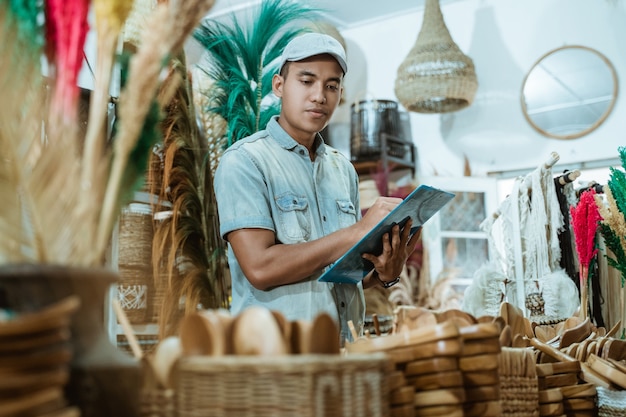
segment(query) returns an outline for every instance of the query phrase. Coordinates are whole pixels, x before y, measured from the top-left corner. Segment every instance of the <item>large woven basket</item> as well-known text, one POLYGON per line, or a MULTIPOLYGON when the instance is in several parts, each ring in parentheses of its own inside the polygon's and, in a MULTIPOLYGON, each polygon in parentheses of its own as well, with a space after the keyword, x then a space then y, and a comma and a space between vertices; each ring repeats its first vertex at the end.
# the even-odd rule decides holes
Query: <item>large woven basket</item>
POLYGON ((390 363, 383 353, 349 355, 295 355, 275 357, 242 356, 206 357, 189 357, 181 359, 176 370, 176 407, 178 417, 265 417, 382 417, 388 415, 388 395, 385 375, 390 363))

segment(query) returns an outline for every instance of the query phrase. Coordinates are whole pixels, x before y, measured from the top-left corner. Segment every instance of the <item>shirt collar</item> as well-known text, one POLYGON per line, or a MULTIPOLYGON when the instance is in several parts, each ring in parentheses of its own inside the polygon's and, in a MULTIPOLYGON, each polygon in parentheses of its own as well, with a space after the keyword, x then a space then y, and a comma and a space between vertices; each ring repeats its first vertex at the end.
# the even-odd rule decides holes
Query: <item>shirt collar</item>
MULTIPOLYGON (((266 129, 274 140, 282 147, 288 150, 292 150, 300 144, 294 139, 282 128, 278 122, 278 115, 276 115, 271 117, 271 118, 267 125, 266 129)), ((326 150, 326 146, 321 135, 318 133, 315 140, 316 144, 316 155, 321 156, 325 154, 326 150)))

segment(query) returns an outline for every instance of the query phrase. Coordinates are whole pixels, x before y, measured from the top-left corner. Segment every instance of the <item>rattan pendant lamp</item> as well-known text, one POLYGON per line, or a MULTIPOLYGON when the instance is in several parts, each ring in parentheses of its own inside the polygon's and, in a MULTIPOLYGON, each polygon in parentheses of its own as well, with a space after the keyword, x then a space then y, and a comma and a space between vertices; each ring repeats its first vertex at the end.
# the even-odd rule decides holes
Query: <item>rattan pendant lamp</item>
POLYGON ((399 67, 395 84, 395 94, 399 101, 407 110, 422 113, 443 113, 457 111, 470 105, 474 98, 478 85, 473 62, 468 56, 464 54, 452 39, 444 21, 438 0, 426 0, 423 22, 415 44, 405 59, 399 67))

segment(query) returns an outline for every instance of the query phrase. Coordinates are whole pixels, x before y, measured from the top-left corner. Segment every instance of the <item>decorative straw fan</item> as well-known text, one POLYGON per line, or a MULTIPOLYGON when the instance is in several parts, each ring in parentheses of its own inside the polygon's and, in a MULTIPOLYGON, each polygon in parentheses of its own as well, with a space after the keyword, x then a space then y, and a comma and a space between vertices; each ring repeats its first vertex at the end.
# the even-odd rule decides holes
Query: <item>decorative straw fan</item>
POLYGON ((473 61, 460 50, 453 40, 444 22, 438 0, 426 0, 423 23, 416 42, 408 55, 399 67, 395 84, 395 93, 398 99, 407 110, 422 113, 445 113, 459 110, 472 104, 478 85, 473 61))

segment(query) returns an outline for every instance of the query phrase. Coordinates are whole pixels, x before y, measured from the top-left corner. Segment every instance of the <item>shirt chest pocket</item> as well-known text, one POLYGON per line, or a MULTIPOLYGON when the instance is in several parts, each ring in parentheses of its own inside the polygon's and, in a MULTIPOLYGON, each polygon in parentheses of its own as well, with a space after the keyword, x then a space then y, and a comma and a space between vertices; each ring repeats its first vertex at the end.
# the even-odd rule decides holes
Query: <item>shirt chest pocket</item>
POLYGON ((278 209, 277 228, 277 236, 280 241, 284 243, 294 243, 306 241, 310 238, 311 232, 311 225, 308 200, 304 197, 298 196, 292 193, 284 193, 275 198, 278 209))
POLYGON ((356 222, 356 209, 354 205, 351 201, 347 200, 337 200, 337 212, 338 224, 340 228, 342 228, 350 226, 356 222))

